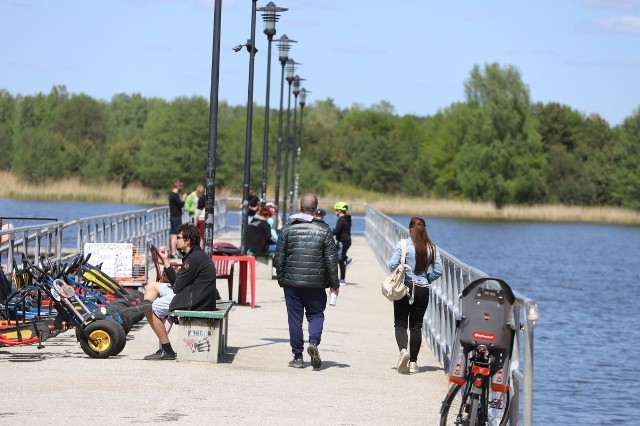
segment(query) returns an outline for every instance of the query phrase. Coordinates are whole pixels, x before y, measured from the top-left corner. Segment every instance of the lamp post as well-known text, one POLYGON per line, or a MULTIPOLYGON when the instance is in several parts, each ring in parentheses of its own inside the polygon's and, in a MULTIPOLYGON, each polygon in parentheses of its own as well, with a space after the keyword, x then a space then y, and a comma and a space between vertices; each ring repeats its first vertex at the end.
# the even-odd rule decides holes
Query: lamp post
POLYGON ((219 68, 220 57, 221 19, 221 0, 215 0, 214 11, 214 22, 212 46, 212 64, 210 94, 209 138, 208 141, 208 155, 206 181, 205 214, 204 250, 208 257, 212 255, 214 223, 215 189, 216 155, 217 142, 218 112, 219 82, 220 69, 219 68))
POLYGON ((306 103, 306 99, 307 93, 312 93, 304 88, 300 89, 300 99, 299 103, 301 112, 300 117, 299 131, 297 141, 298 143, 297 148, 296 167, 296 171, 294 189, 294 199, 298 199, 299 179, 300 171, 301 151, 302 139, 303 119, 303 115, 304 107, 306 103))
POLYGON ((262 17, 264 24, 264 32, 268 39, 267 71, 266 84, 265 116, 263 150, 261 198, 262 202, 266 202, 267 176, 268 149, 269 129, 270 102, 270 86, 271 64, 271 49, 273 37, 276 33, 275 25, 279 18, 279 12, 283 12, 288 10, 287 8, 277 7, 271 0, 266 6, 258 9, 262 13, 262 17))
POLYGON ((275 194, 275 204, 277 212, 280 212, 279 198, 280 194, 281 164, 282 138, 283 128, 282 130, 283 120, 283 98, 284 86, 285 66, 288 60, 288 54, 292 43, 296 43, 296 41, 288 38, 286 35, 282 35, 278 42, 279 58, 281 65, 280 99, 278 123, 277 155, 276 160, 276 171, 275 194))
POLYGON ((289 154, 290 146, 290 115, 291 93, 291 86, 293 82, 296 66, 301 64, 296 62, 291 58, 289 58, 286 64, 286 79, 288 83, 288 95, 287 118, 287 122, 285 146, 284 185, 283 207, 282 211, 286 216, 287 210, 287 199, 289 198, 288 187, 289 182, 288 175, 289 154))
MULTIPOLYGON (((241 234, 241 253, 246 254, 246 248, 244 238, 246 228, 248 225, 248 204, 250 181, 251 146, 252 130, 253 94, 254 66, 254 59, 256 51, 255 46, 256 7, 257 0, 252 0, 251 29, 251 33, 250 38, 247 42, 246 47, 250 54, 249 65, 249 76, 247 102, 247 117, 246 124, 244 178, 243 187, 242 215, 241 234)), ((243 45, 234 46, 234 51, 239 51, 243 45)))
POLYGON ((294 138, 293 136, 292 153, 292 171, 291 176, 290 199, 291 211, 293 215, 294 209, 294 185, 296 169, 295 164, 296 152, 296 148, 298 144, 296 143, 297 123, 297 98, 300 92, 300 82, 306 80, 295 75, 293 79, 294 108, 294 116, 293 123, 294 127, 293 132, 294 138))

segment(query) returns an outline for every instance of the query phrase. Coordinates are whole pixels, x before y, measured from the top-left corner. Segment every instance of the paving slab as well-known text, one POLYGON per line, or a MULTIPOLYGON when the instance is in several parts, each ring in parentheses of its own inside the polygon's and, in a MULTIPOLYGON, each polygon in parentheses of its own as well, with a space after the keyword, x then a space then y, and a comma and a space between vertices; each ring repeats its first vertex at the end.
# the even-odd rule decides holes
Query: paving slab
MULTIPOLYGON (((322 359, 321 370, 311 369, 309 357, 305 357, 306 369, 295 369, 287 366, 292 356, 288 340, 287 318, 283 292, 275 280, 257 280, 256 307, 234 305, 229 314, 228 353, 221 363, 162 361, 144 361, 143 357, 157 350, 157 340, 147 323, 141 323, 129 333, 126 346, 120 355, 106 359, 92 359, 84 354, 71 331, 46 341, 43 350, 33 345, 0 348, 3 396, 0 423, 19 425, 44 421, 53 425, 103 425, 173 423, 194 425, 295 424, 341 425, 439 424, 438 410, 447 388, 446 375, 424 342, 418 361, 420 372, 412 375, 397 374, 395 367, 398 353, 394 337, 392 304, 381 295, 379 282, 386 273, 363 237, 355 237, 349 253, 355 260, 347 272, 347 285, 342 287, 335 307, 327 307, 322 341, 319 348, 322 359)), ((226 296, 226 280, 218 280, 220 291, 226 296)), ((219 239, 236 242, 232 233, 219 239)))

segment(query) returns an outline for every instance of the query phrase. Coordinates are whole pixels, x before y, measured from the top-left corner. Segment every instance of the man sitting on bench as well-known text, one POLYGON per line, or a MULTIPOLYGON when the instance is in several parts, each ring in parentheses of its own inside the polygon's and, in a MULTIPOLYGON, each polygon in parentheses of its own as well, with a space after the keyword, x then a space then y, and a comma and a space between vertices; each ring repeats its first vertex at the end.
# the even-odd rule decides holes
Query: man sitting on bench
POLYGON ((182 264, 177 273, 169 263, 167 247, 163 246, 158 249, 160 258, 163 263, 165 272, 170 283, 153 282, 146 285, 144 299, 141 305, 135 307, 144 313, 152 329, 159 339, 161 348, 153 354, 144 357, 145 360, 174 360, 177 356, 170 343, 164 321, 172 311, 177 310, 208 311, 216 308, 215 300, 221 299, 215 287, 216 271, 211 258, 200 247, 200 235, 197 227, 189 222, 178 226, 176 248, 183 253, 182 264))

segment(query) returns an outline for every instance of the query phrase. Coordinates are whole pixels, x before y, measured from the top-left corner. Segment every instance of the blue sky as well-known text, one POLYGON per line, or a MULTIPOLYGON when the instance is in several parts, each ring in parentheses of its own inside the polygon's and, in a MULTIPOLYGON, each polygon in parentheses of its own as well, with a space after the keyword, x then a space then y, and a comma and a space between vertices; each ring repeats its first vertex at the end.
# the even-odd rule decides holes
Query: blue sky
MULTIPOLYGON (((278 21, 276 40, 283 34, 297 41, 289 55, 302 64, 297 71, 309 91, 308 104, 330 98, 342 109, 357 104, 367 107, 385 100, 391 103, 399 114, 431 115, 464 98, 464 83, 474 65, 496 62, 517 67, 529 88, 532 101, 564 103, 585 114, 598 113, 614 127, 640 107, 640 0, 594 0, 480 1, 404 0, 391 1, 337 0, 277 0, 276 5, 289 8, 278 21)), ((65 85, 70 93, 83 93, 107 101, 116 93, 139 93, 146 97, 210 96, 213 16, 213 0, 0 0, 0 88, 22 96, 50 91, 53 85, 65 85)), ((249 55, 245 49, 235 54, 231 47, 246 41, 250 34, 251 0, 222 0, 220 97, 233 105, 246 105, 249 55)), ((266 92, 267 41, 259 13, 257 17, 254 102, 265 105, 266 92)), ((272 49, 271 107, 278 107, 280 70, 275 42, 272 49)), ((257 6, 265 6, 268 0, 259 0, 257 6)))

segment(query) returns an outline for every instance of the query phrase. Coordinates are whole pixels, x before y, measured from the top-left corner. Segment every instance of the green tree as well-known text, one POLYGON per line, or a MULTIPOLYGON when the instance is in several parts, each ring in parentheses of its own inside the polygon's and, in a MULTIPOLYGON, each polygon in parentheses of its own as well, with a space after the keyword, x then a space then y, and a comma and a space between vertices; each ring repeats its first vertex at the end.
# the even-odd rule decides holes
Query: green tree
POLYGON ((583 168, 581 183, 584 189, 578 193, 580 204, 589 205, 606 205, 610 200, 609 194, 611 190, 610 183, 610 176, 616 166, 610 162, 613 154, 612 150, 615 143, 615 136, 607 122, 597 115, 593 115, 587 118, 578 136, 578 144, 575 150, 576 156, 582 164, 583 168))
POLYGON ((14 152, 13 171, 20 177, 36 182, 43 182, 49 178, 57 179, 69 176, 68 170, 70 169, 70 157, 68 153, 69 144, 62 135, 43 128, 31 128, 23 131, 16 141, 14 152))
POLYGON ((593 189, 588 179, 587 171, 584 165, 584 159, 577 154, 576 148, 579 144, 580 135, 585 122, 583 115, 567 106, 552 102, 547 104, 538 103, 532 107, 532 115, 537 121, 537 128, 547 160, 546 185, 548 189, 547 201, 552 203, 575 204, 584 203, 593 196, 593 189))
POLYGON ((73 95, 59 106, 57 113, 50 126, 52 131, 61 135, 68 143, 68 150, 70 173, 79 176, 84 179, 104 179, 108 168, 106 143, 107 135, 107 126, 106 107, 104 103, 95 100, 87 95, 73 95))
POLYGON ((142 139, 138 136, 134 136, 131 140, 116 142, 109 147, 108 154, 108 179, 113 180, 120 181, 124 190, 130 183, 139 179, 139 175, 137 165, 137 156, 144 143, 142 139))
POLYGON ((245 143, 246 121, 246 107, 235 107, 229 106, 225 100, 218 107, 218 137, 216 145, 216 159, 215 170, 216 186, 223 187, 233 188, 239 193, 241 192, 244 178, 244 163, 245 143))
POLYGON ((622 125, 619 139, 619 143, 614 152, 613 159, 615 166, 611 174, 611 201, 615 204, 630 208, 640 209, 640 107, 633 114, 625 119, 622 125))
POLYGON ((466 101, 473 107, 467 118, 470 124, 462 136, 461 152, 457 155, 457 167, 460 187, 465 195, 472 199, 491 200, 499 208, 508 203, 530 203, 539 202, 544 199, 546 190, 544 182, 544 158, 539 136, 529 115, 530 102, 528 89, 521 80, 519 72, 512 66, 502 67, 495 64, 486 65, 482 71, 479 66, 475 66, 465 84, 466 101))
POLYGON ((16 113, 17 103, 13 96, 6 90, 0 90, 0 152, 4 153, 0 157, 0 170, 7 170, 11 168, 11 162, 13 147, 12 138, 13 140, 13 130, 12 126, 16 113))
POLYGON ((108 106, 107 113, 108 117, 107 121, 108 125, 108 141, 109 145, 141 136, 148 116, 148 101, 139 94, 129 95, 122 93, 113 96, 108 106))
POLYGON ((208 146, 208 102, 199 97, 191 98, 177 98, 170 103, 162 106, 158 106, 151 111, 144 132, 144 138, 145 142, 139 153, 139 165, 140 178, 144 185, 156 190, 170 189, 172 182, 177 178, 183 180, 186 190, 205 181, 208 146))

